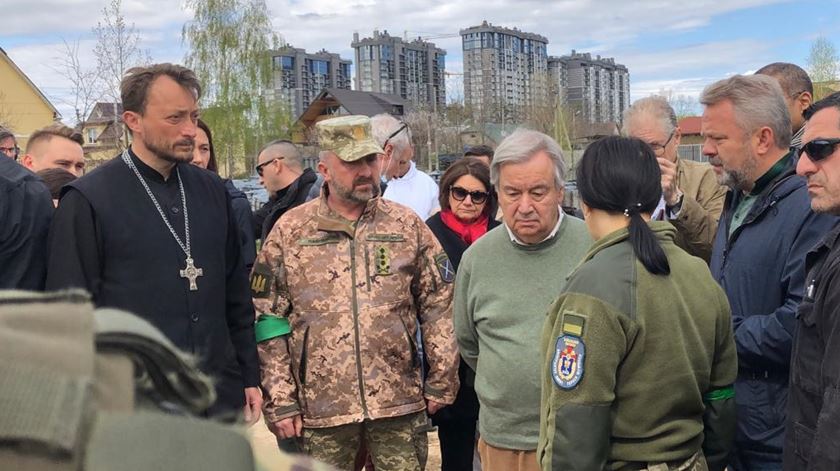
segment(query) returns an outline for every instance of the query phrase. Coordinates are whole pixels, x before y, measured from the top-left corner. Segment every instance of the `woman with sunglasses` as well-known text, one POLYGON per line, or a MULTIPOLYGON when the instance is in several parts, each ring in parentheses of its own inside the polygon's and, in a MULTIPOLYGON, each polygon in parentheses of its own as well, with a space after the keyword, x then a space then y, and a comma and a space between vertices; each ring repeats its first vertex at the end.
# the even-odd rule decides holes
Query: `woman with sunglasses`
MULTIPOLYGON (((464 251, 477 239, 500 223, 490 216, 495 212, 495 196, 490 182, 489 167, 475 157, 465 157, 452 164, 441 177, 439 200, 441 211, 430 217, 426 222, 441 244, 456 271, 464 251)), ((459 377, 461 384, 455 403, 443 409, 432 417, 433 422, 438 428, 442 459, 442 471, 472 469, 479 404, 473 386, 474 374, 462 359, 459 366, 459 377)))

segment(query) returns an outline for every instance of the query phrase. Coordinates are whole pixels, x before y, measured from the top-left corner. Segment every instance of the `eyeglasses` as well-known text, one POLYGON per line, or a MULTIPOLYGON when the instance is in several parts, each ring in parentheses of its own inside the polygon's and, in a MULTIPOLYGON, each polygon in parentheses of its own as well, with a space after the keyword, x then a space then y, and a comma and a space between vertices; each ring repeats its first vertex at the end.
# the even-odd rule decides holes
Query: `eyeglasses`
POLYGON ((14 147, 0 147, 0 152, 1 152, 12 158, 17 158, 19 154, 20 148, 16 146, 12 146, 14 147))
POLYGON ((261 177, 263 176, 264 167, 273 162, 278 160, 282 160, 286 157, 276 157, 256 166, 255 169, 258 175, 261 177))
POLYGON ((455 200, 460 201, 464 201, 468 195, 474 204, 482 204, 486 201, 489 196, 488 192, 476 191, 469 191, 463 188, 456 186, 450 186, 450 193, 455 200))
POLYGON ((388 137, 384 142, 382 146, 383 148, 388 145, 389 141, 396 136, 401 132, 406 129, 407 129, 408 125, 404 122, 398 129, 388 136, 388 137))
POLYGON ((836 145, 840 142, 840 138, 834 138, 830 139, 815 139, 802 146, 797 152, 797 157, 801 157, 802 154, 806 154, 811 161, 816 162, 823 160, 830 156, 834 153, 836 145))
POLYGON ((648 144, 653 151, 655 155, 660 156, 664 151, 667 146, 673 138, 675 134, 673 130, 664 144, 648 144))

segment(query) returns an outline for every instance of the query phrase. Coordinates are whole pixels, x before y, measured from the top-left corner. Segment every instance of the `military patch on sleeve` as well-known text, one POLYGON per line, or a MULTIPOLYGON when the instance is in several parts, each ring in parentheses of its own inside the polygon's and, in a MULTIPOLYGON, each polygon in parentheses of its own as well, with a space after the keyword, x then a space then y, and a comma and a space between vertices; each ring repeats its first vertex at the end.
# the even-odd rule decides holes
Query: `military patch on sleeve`
POLYGON ((269 266, 261 263, 254 264, 254 266, 250 282, 251 293, 253 298, 268 298, 270 291, 271 283, 273 280, 273 275, 269 266))
POLYGON ((578 337, 583 337, 585 321, 585 317, 576 314, 564 313, 563 317, 562 328, 564 334, 569 334, 578 337))
POLYGON ((435 263, 439 271, 442 280, 447 283, 452 283, 455 278, 455 271, 454 267, 448 257, 445 253, 441 253, 434 256, 435 263))
POLYGON ((581 338, 573 335, 562 335, 556 340, 555 351, 551 365, 551 372, 554 383, 561 389, 570 390, 575 388, 581 380, 584 372, 585 346, 581 338))

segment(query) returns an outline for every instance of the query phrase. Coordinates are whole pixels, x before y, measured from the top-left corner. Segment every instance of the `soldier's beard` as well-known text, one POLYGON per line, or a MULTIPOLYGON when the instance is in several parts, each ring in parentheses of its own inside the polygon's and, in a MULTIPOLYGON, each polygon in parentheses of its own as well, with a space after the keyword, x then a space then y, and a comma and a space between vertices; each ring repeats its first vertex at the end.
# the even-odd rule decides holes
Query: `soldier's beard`
POLYGON ((340 184, 335 180, 329 181, 329 186, 330 192, 340 198, 354 203, 365 204, 371 199, 379 196, 379 182, 371 178, 358 178, 353 181, 353 187, 349 188, 340 184), (362 185, 370 185, 365 188, 356 188, 362 185))

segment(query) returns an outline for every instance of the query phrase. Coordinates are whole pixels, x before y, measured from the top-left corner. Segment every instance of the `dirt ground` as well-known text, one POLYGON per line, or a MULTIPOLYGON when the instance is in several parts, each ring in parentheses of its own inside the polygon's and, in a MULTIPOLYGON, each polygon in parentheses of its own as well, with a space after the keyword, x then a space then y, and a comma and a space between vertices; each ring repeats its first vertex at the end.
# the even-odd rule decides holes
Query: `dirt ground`
MULTIPOLYGON (((263 420, 248 429, 248 433, 251 445, 255 455, 259 457, 261 462, 266 463, 281 461, 280 455, 274 435, 268 429, 263 420)), ((429 451, 426 471, 440 471, 441 463, 440 451, 438 438, 436 431, 430 431, 428 435, 429 451)))

